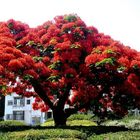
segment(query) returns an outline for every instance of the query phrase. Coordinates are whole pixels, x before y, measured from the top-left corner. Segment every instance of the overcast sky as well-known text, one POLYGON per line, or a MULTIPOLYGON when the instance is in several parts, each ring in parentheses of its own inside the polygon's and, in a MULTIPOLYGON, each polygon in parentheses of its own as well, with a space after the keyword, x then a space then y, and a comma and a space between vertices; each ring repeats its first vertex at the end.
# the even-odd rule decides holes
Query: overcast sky
POLYGON ((0 21, 5 21, 12 18, 16 20, 19 20, 23 22, 27 23, 31 26, 29 27, 34 27, 48 20, 52 20, 55 16, 60 15, 68 14, 71 13, 75 13, 83 19, 87 25, 92 25, 96 27, 99 31, 111 36, 116 40, 117 40, 121 41, 124 45, 128 45, 133 48, 139 51, 140 51, 140 0, 0 0, 0 21))

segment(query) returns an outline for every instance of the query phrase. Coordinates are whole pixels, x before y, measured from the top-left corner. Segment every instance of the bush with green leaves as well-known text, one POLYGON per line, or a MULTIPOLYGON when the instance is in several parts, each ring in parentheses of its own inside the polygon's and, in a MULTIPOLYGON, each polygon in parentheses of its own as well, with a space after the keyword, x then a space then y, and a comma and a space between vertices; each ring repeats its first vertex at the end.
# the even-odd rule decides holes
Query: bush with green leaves
POLYGON ((93 115, 91 114, 75 114, 73 115, 72 115, 67 119, 71 121, 74 120, 92 120, 93 119, 93 115))
POLYGON ((48 129, 44 130, 46 129, 40 130, 42 129, 38 130, 40 129, 33 130, 35 129, 29 129, 31 130, 21 131, 10 133, 8 134, 8 138, 13 140, 17 140, 21 139, 26 140, 35 140, 46 139, 50 140, 51 139, 55 139, 55 140, 59 138, 60 139, 66 139, 70 138, 74 140, 75 138, 78 139, 82 139, 82 140, 86 139, 87 135, 86 137, 86 134, 81 132, 77 130, 63 129, 48 129))
POLYGON ((123 132, 109 133, 105 134, 97 135, 94 134, 87 139, 88 140, 140 140, 140 132, 139 131, 133 132, 135 131, 126 131, 128 132, 123 132))
POLYGON ((0 121, 0 131, 7 132, 5 131, 9 131, 22 130, 29 129, 30 127, 31 126, 27 126, 24 122, 12 120, 8 120, 6 121, 0 121))
POLYGON ((140 130, 140 116, 127 116, 122 119, 120 120, 107 120, 106 122, 102 123, 102 125, 109 126, 124 126, 129 129, 134 130, 140 130))
POLYGON ((26 124, 25 123, 21 121, 12 120, 8 120, 6 121, 0 121, 0 127, 14 126, 26 126, 26 124))
MULTIPOLYGON (((97 125, 93 120, 93 115, 91 114, 76 114, 72 115, 68 118, 67 125, 70 126, 96 126, 97 125)), ((52 119, 48 119, 45 123, 40 126, 54 126, 54 121, 52 119)))

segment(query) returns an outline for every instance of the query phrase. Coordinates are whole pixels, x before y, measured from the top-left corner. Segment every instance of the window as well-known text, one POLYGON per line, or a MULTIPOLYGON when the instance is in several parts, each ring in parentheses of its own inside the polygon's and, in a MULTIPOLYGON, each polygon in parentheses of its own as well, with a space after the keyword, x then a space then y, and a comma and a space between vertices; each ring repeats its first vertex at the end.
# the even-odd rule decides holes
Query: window
POLYGON ((29 105, 30 104, 30 100, 27 100, 27 104, 29 105))
POLYGON ((24 120, 24 111, 13 111, 13 120, 24 120))
POLYGON ((8 100, 8 105, 10 105, 8 106, 13 105, 13 101, 12 100, 8 100))
POLYGON ((15 97, 14 100, 14 105, 17 106, 24 106, 24 101, 25 99, 21 97, 15 97))
POLYGON ((12 120, 13 118, 12 114, 6 114, 6 119, 8 120, 12 120))
POLYGON ((52 118, 52 112, 47 112, 47 119, 52 118))
POLYGON ((44 117, 46 120, 53 117, 53 115, 52 111, 47 111, 49 112, 45 112, 45 116, 44 117))

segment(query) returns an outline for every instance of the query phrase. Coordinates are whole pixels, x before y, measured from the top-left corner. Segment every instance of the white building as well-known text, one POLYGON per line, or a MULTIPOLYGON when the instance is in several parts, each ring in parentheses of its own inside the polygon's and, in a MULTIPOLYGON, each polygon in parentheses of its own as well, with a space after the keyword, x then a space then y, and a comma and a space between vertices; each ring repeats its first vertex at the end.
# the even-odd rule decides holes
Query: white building
POLYGON ((50 110, 46 113, 44 113, 38 110, 33 110, 32 107, 32 103, 34 102, 34 98, 32 97, 28 98, 24 97, 22 97, 14 93, 10 95, 7 95, 5 98, 5 105, 4 120, 15 120, 22 121, 29 125, 33 125, 37 124, 42 123, 49 118, 52 118, 52 111, 50 110))

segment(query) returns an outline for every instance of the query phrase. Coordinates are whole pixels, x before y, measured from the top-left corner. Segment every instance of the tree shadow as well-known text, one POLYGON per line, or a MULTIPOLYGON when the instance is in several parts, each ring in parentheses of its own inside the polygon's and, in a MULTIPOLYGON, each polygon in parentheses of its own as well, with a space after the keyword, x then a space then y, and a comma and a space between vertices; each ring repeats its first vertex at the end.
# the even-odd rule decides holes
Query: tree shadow
MULTIPOLYGON (((128 131, 129 129, 123 126, 67 126, 63 127, 58 127, 61 129, 65 129, 78 130, 84 132, 86 132, 88 134, 93 134, 93 133, 98 135, 101 134, 112 132, 113 132, 128 131)), ((47 129, 49 128, 53 128, 51 127, 47 127, 47 129)), ((59 128, 54 128, 57 129, 59 128)))
POLYGON ((130 129, 123 127, 125 126, 65 126, 61 127, 47 126, 43 127, 39 126, 7 126, 9 127, 4 127, 2 128, 1 126, 0 131, 2 132, 6 132, 10 131, 8 132, 20 131, 31 130, 29 129, 40 130, 55 129, 67 129, 76 130, 84 132, 88 135, 95 134, 97 135, 111 132, 118 132, 123 131, 127 131, 130 129))

